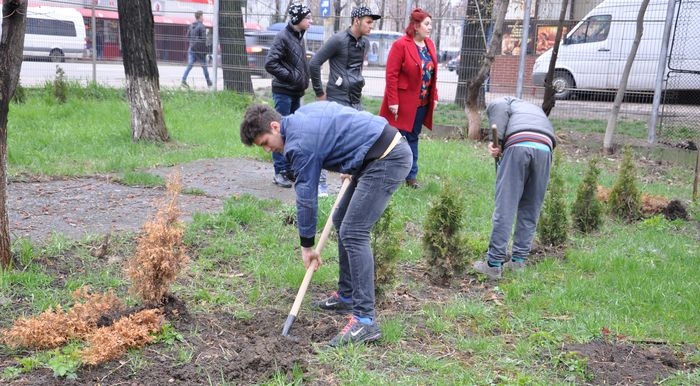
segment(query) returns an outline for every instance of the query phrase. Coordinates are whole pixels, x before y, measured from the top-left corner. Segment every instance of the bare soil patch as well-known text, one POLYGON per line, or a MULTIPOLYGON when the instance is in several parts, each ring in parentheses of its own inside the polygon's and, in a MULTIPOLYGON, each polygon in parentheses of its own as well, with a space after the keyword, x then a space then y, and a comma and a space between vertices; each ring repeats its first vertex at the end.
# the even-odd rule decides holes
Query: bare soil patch
POLYGON ((675 352, 669 347, 665 345, 649 344, 642 345, 621 341, 608 341, 601 339, 583 344, 568 345, 564 347, 564 351, 574 353, 586 359, 587 369, 592 378, 590 384, 601 385, 647 385, 658 384, 665 378, 679 370, 687 370, 694 367, 688 364, 685 352, 675 352))

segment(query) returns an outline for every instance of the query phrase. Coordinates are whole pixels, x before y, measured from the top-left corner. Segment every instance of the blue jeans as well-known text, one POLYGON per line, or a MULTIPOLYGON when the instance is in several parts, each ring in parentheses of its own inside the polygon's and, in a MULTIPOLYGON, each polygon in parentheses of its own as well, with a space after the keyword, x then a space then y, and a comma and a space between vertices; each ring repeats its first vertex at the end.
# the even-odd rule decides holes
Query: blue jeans
POLYGON ((354 176, 352 181, 333 215, 333 222, 338 233, 339 273, 338 294, 346 298, 352 298, 354 315, 360 317, 374 318, 375 312, 374 259, 370 244, 370 229, 380 218, 393 194, 403 182, 411 166, 411 154, 409 146, 402 140, 383 158, 370 162, 361 172, 354 176))
POLYGON ((412 165, 409 173, 406 178, 406 180, 415 180, 418 172, 418 144, 419 136, 421 132, 423 123, 428 111, 428 106, 422 106, 417 109, 412 132, 410 133, 404 131, 400 131, 403 136, 405 137, 412 152, 412 165))
POLYGON ((185 71, 182 77, 182 82, 185 82, 195 62, 201 63, 204 75, 208 86, 212 84, 209 75, 206 60, 206 55, 193 52, 190 48, 188 51, 188 63, 185 71))
MULTIPOLYGON (((276 93, 272 94, 275 109, 280 115, 285 116, 292 114, 300 107, 301 101, 301 97, 295 97, 284 94, 276 93)), ((283 155, 274 151, 272 155, 275 174, 291 170, 291 167, 283 155)))
POLYGON ((512 232, 513 233, 512 256, 521 259, 526 259, 529 255, 537 224, 547 188, 552 157, 551 152, 545 151, 530 147, 516 145, 508 147, 504 152, 498 168, 496 180, 495 205, 492 221, 492 229, 487 256, 490 263, 500 265, 506 260, 508 243, 512 232), (513 225, 514 220, 516 224, 514 232, 513 225))

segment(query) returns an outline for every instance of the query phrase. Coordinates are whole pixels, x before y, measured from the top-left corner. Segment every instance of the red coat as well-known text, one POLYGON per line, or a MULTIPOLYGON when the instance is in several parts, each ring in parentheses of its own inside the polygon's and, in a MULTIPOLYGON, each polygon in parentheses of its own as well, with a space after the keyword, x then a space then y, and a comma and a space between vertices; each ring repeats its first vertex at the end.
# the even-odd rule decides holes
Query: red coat
MULTIPOLYGON (((403 131, 412 132, 416 113, 420 103, 419 96, 422 79, 422 64, 417 47, 412 37, 405 35, 393 43, 388 55, 386 67, 386 83, 384 97, 378 114, 388 120, 389 124, 403 131), (399 105, 398 119, 394 119, 394 115, 389 111, 389 105, 399 105)), ((438 96, 436 85, 438 64, 434 43, 431 39, 426 38, 425 42, 432 59, 434 70, 430 88, 430 96, 432 101, 428 106, 428 112, 423 123, 428 129, 432 130, 433 112, 438 96)))

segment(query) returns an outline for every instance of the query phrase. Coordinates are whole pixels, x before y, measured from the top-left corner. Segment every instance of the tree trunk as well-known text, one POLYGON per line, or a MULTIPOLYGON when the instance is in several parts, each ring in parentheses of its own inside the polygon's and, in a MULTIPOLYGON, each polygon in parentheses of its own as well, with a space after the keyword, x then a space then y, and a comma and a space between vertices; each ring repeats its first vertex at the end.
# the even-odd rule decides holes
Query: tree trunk
POLYGON ((21 69, 26 23, 27 0, 12 0, 3 2, 3 10, 2 37, 0 41, 0 92, 0 267, 4 269, 11 266, 11 246, 7 200, 7 127, 10 102, 18 84, 21 69))
POLYGON ((643 26, 645 13, 650 0, 643 0, 638 13, 636 21, 636 34, 622 74, 619 87, 614 101, 612 110, 608 118, 607 126, 605 131, 603 149, 605 154, 611 154, 615 151, 612 146, 612 141, 620 108, 626 91, 628 79, 643 33, 643 26))
MULTIPOLYGON (((466 108, 468 96, 468 85, 470 80, 476 76, 481 65, 482 56, 486 49, 486 43, 485 41, 486 31, 491 25, 491 15, 490 8, 485 6, 482 1, 478 3, 476 2, 470 2, 466 9, 466 16, 463 23, 461 48, 460 53, 460 65, 455 69, 458 79, 455 101, 461 108, 466 108)), ((481 97, 483 101, 484 96, 482 91, 481 97)))
POLYGON ((243 17, 242 12, 243 0, 221 0, 219 4, 219 24, 220 42, 222 53, 222 63, 224 83, 224 89, 252 95, 254 92, 251 77, 251 71, 249 70, 245 42, 243 17))
POLYGON ((123 62, 126 79, 126 93, 131 109, 131 119, 132 137, 134 141, 144 140, 160 142, 168 141, 169 136, 165 123, 160 96, 159 83, 159 78, 154 41, 154 26, 150 0, 118 1, 119 27, 122 46, 123 62))
POLYGON ((503 28, 506 12, 509 4, 509 0, 497 0, 493 3, 494 9, 495 19, 493 31, 488 49, 483 58, 482 66, 474 77, 468 81, 467 115, 468 119, 468 138, 475 140, 479 140, 481 136, 481 121, 480 110, 478 100, 479 93, 485 80, 489 73, 496 54, 500 51, 503 32, 503 28))
POLYGON ((552 48, 552 53, 548 69, 548 72, 545 78, 544 85, 545 88, 542 106, 544 112, 548 117, 555 104, 555 91, 552 83, 554 75, 557 56, 563 31, 563 25, 569 1, 567 0, 563 0, 562 3, 558 23, 557 33, 556 31, 554 46, 552 48))

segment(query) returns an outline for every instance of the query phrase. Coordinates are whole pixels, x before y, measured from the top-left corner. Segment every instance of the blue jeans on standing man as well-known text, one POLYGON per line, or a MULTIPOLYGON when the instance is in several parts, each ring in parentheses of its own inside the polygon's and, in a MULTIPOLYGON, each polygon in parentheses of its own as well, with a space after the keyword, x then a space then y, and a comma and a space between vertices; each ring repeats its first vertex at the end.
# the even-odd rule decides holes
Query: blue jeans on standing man
POLYGON ((412 152, 412 165, 409 173, 406 178, 406 180, 414 180, 417 178, 418 168, 418 143, 423 124, 428 111, 428 105, 424 106, 418 107, 414 121, 413 132, 399 131, 405 137, 412 152))
POLYGON ((353 176, 353 179, 333 215, 333 222, 338 234, 339 270, 338 293, 341 298, 353 298, 353 316, 374 319, 375 313, 374 259, 370 244, 370 230, 383 214, 393 194, 404 181, 411 165, 410 147, 402 139, 385 157, 372 161, 358 174, 353 176))
MULTIPOLYGON (((280 115, 285 116, 292 114, 301 106, 301 97, 296 97, 284 94, 276 93, 272 94, 275 109, 280 115)), ((283 155, 274 151, 272 155, 275 175, 277 174, 291 170, 291 167, 283 155)))
POLYGON ((182 77, 182 83, 186 83, 187 78, 195 62, 201 63, 204 75, 208 86, 212 85, 209 75, 208 71, 206 58, 206 54, 202 53, 196 53, 189 49, 188 52, 188 63, 185 71, 182 77))

